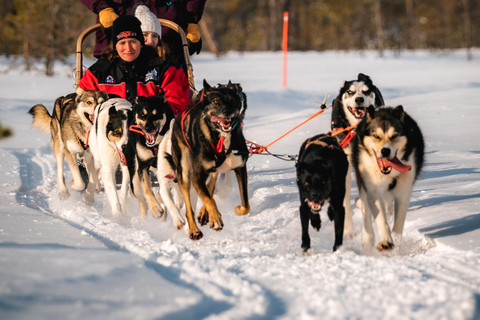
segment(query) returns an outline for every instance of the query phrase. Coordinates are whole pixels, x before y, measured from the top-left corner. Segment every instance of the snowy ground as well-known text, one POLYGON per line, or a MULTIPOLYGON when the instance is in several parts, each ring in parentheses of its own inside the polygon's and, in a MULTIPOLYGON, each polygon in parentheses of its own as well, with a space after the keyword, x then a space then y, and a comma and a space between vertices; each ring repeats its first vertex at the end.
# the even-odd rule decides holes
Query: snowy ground
MULTIPOLYGON (((248 96, 248 107, 244 130, 247 139, 266 145, 316 112, 326 93, 331 93, 330 103, 345 80, 354 80, 359 72, 370 75, 383 94, 387 105, 401 105, 419 124, 425 137, 427 149, 425 170, 414 187, 403 239, 390 254, 362 250, 360 242, 361 212, 354 209, 355 236, 335 253, 331 253, 333 242, 333 225, 322 211, 323 226, 319 233, 311 231, 312 251, 308 256, 300 253, 299 203, 293 163, 262 155, 253 155, 248 162, 251 213, 245 217, 234 216, 232 208, 240 202, 236 187, 227 199, 218 201, 226 226, 220 233, 203 226, 204 238, 196 242, 190 241, 183 231, 174 231, 170 219, 163 223, 151 218, 140 221, 136 200, 128 199, 129 214, 126 220, 112 218, 104 194, 99 194, 92 208, 81 202, 81 193, 72 190, 69 200, 60 201, 55 180, 56 168, 48 136, 30 128, 31 118, 26 112, 36 103, 44 103, 51 111, 55 98, 73 92, 72 67, 57 67, 58 76, 49 78, 33 73, 0 74, 0 121, 14 130, 15 136, 0 143, 0 319, 480 319, 480 148, 479 137, 480 51, 476 50, 472 62, 466 62, 465 52, 454 52, 442 56, 426 52, 404 53, 379 59, 376 53, 290 53, 288 63, 288 88, 282 88, 282 54, 267 53, 230 54, 218 59, 203 53, 193 59, 197 89, 204 78, 211 83, 240 82, 248 96)), ((329 131, 331 109, 270 147, 272 153, 296 154, 302 142, 313 134, 329 131)), ((6 59, 0 59, 1 70, 6 68, 6 59)), ((354 187, 351 203, 358 193, 354 187)))

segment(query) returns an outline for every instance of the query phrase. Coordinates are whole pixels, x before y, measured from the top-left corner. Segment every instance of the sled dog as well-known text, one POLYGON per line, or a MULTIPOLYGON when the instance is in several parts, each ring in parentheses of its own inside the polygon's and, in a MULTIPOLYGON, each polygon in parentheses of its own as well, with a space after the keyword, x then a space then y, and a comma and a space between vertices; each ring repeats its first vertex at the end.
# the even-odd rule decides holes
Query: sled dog
POLYGON ((395 108, 387 107, 376 109, 370 105, 366 115, 357 128, 357 134, 352 142, 352 158, 361 200, 361 206, 363 218, 362 245, 366 248, 372 247, 375 241, 372 226, 372 216, 377 227, 380 240, 377 246, 378 251, 391 250, 394 246, 390 229, 385 216, 394 214, 393 232, 401 237, 412 191, 413 185, 420 173, 424 160, 424 142, 422 134, 416 122, 399 105, 395 108))
POLYGON ((172 153, 169 161, 175 170, 181 192, 185 201, 186 209, 186 216, 189 228, 189 237, 193 240, 199 240, 204 236, 196 224, 190 198, 190 189, 192 185, 204 204, 199 213, 198 219, 201 225, 209 224, 215 230, 222 230, 223 222, 215 201, 212 196, 215 188, 217 174, 231 170, 235 171, 239 187, 241 202, 240 206, 235 207, 234 212, 238 215, 245 215, 249 213, 250 207, 248 199, 246 162, 248 158, 248 149, 242 131, 242 102, 235 86, 230 83, 225 86, 213 88, 204 80, 202 93, 198 101, 194 104, 181 115, 177 115, 172 134, 172 153), (211 178, 207 186, 206 181, 210 174, 211 178))
POLYGON ((336 251, 343 243, 344 224, 345 210, 343 204, 345 193, 345 181, 348 168, 348 162, 347 157, 335 138, 324 134, 319 134, 307 140, 302 144, 296 166, 297 185, 299 190, 300 198, 300 215, 302 230, 302 242, 301 247, 305 253, 310 247, 310 239, 308 231, 310 221, 315 231, 319 231, 321 226, 320 211, 325 203, 329 201, 328 216, 332 222, 334 219, 335 237, 333 251, 336 251))
POLYGON ((131 184, 132 190, 140 205, 140 214, 143 219, 147 214, 145 198, 153 217, 164 219, 164 211, 158 202, 152 190, 151 184, 150 169, 157 167, 157 157, 158 147, 168 129, 171 121, 175 116, 163 92, 160 96, 142 97, 137 97, 133 103, 134 122, 129 126, 129 143, 125 153, 129 172, 131 179, 131 184))
MULTIPOLYGON (((29 112, 33 117, 33 126, 37 127, 46 133, 50 133, 52 138, 52 147, 57 166, 57 182, 59 189, 59 195, 60 199, 67 199, 70 195, 69 191, 65 183, 64 172, 64 159, 66 159, 72 175, 71 187, 76 190, 84 190, 85 185, 82 179, 77 161, 77 155, 83 156, 87 171, 90 173, 93 169, 93 165, 90 153, 88 147, 89 133, 93 125, 95 107, 108 99, 106 92, 98 91, 89 91, 77 88, 77 92, 56 99, 54 108, 51 117, 45 106, 38 104, 32 107, 29 112)), ((84 196, 84 201, 90 204, 93 200, 93 195, 86 193, 84 196)))
POLYGON ((173 221, 173 225, 176 230, 180 230, 185 225, 185 221, 180 214, 179 209, 183 207, 183 202, 174 171, 167 159, 167 155, 171 154, 172 146, 172 130, 175 119, 172 119, 169 126, 171 128, 165 135, 160 144, 158 149, 157 166, 157 178, 159 185, 159 189, 160 197, 163 203, 163 209, 167 211, 172 217, 173 221), (174 191, 175 197, 173 199, 172 190, 174 191))
MULTIPOLYGON (((364 116, 368 107, 372 105, 376 108, 384 105, 384 101, 380 91, 373 83, 369 76, 359 72, 357 80, 345 81, 340 89, 338 96, 334 100, 332 104, 332 112, 331 127, 333 131, 344 129, 358 125, 364 116)), ((353 225, 352 210, 350 205, 351 189, 351 145, 350 141, 353 136, 355 131, 353 129, 336 135, 337 139, 343 148, 348 157, 350 166, 348 172, 346 182, 346 190, 344 202, 345 212, 345 217, 344 238, 352 238, 354 230, 353 225)))
MULTIPOLYGON (((100 177, 104 187, 105 193, 110 204, 113 215, 119 217, 125 215, 125 203, 130 179, 127 166, 124 150, 128 142, 128 125, 132 120, 132 104, 126 100, 119 98, 114 98, 106 101, 95 108, 95 114, 94 123, 90 135, 90 146, 94 161, 95 167, 99 172, 100 177), (115 172, 120 164, 122 175, 122 183, 120 191, 120 200, 116 189, 115 172)), ((89 188, 96 185, 98 181, 97 171, 93 174, 89 175, 89 188)))

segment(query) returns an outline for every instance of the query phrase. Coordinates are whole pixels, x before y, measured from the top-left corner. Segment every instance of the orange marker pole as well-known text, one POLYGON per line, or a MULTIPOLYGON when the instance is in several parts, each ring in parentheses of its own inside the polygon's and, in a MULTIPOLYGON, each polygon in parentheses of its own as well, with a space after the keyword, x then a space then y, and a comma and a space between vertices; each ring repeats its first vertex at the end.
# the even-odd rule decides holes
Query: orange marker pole
POLYGON ((287 85, 287 61, 288 41, 288 12, 286 11, 284 12, 283 25, 283 87, 285 88, 287 85))

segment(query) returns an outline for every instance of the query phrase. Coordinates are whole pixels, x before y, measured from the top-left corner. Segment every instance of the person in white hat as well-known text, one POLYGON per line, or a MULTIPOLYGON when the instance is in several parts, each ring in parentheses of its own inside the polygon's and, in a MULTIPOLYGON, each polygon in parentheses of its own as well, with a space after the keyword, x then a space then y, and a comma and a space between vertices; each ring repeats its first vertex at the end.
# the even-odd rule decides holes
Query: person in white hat
POLYGON ((141 22, 141 27, 145 41, 145 45, 154 47, 155 49, 159 44, 161 47, 161 40, 160 42, 162 32, 161 31, 161 25, 157 17, 151 12, 147 6, 141 4, 136 7, 134 14, 141 22))

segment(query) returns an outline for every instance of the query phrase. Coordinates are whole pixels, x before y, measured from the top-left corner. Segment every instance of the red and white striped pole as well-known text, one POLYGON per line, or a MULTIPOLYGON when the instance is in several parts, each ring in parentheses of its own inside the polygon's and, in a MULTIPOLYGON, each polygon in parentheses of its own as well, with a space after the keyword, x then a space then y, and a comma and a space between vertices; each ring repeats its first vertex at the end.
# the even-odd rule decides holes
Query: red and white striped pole
POLYGON ((286 11, 284 12, 283 25, 283 87, 285 88, 287 85, 287 61, 288 41, 288 12, 286 11))

